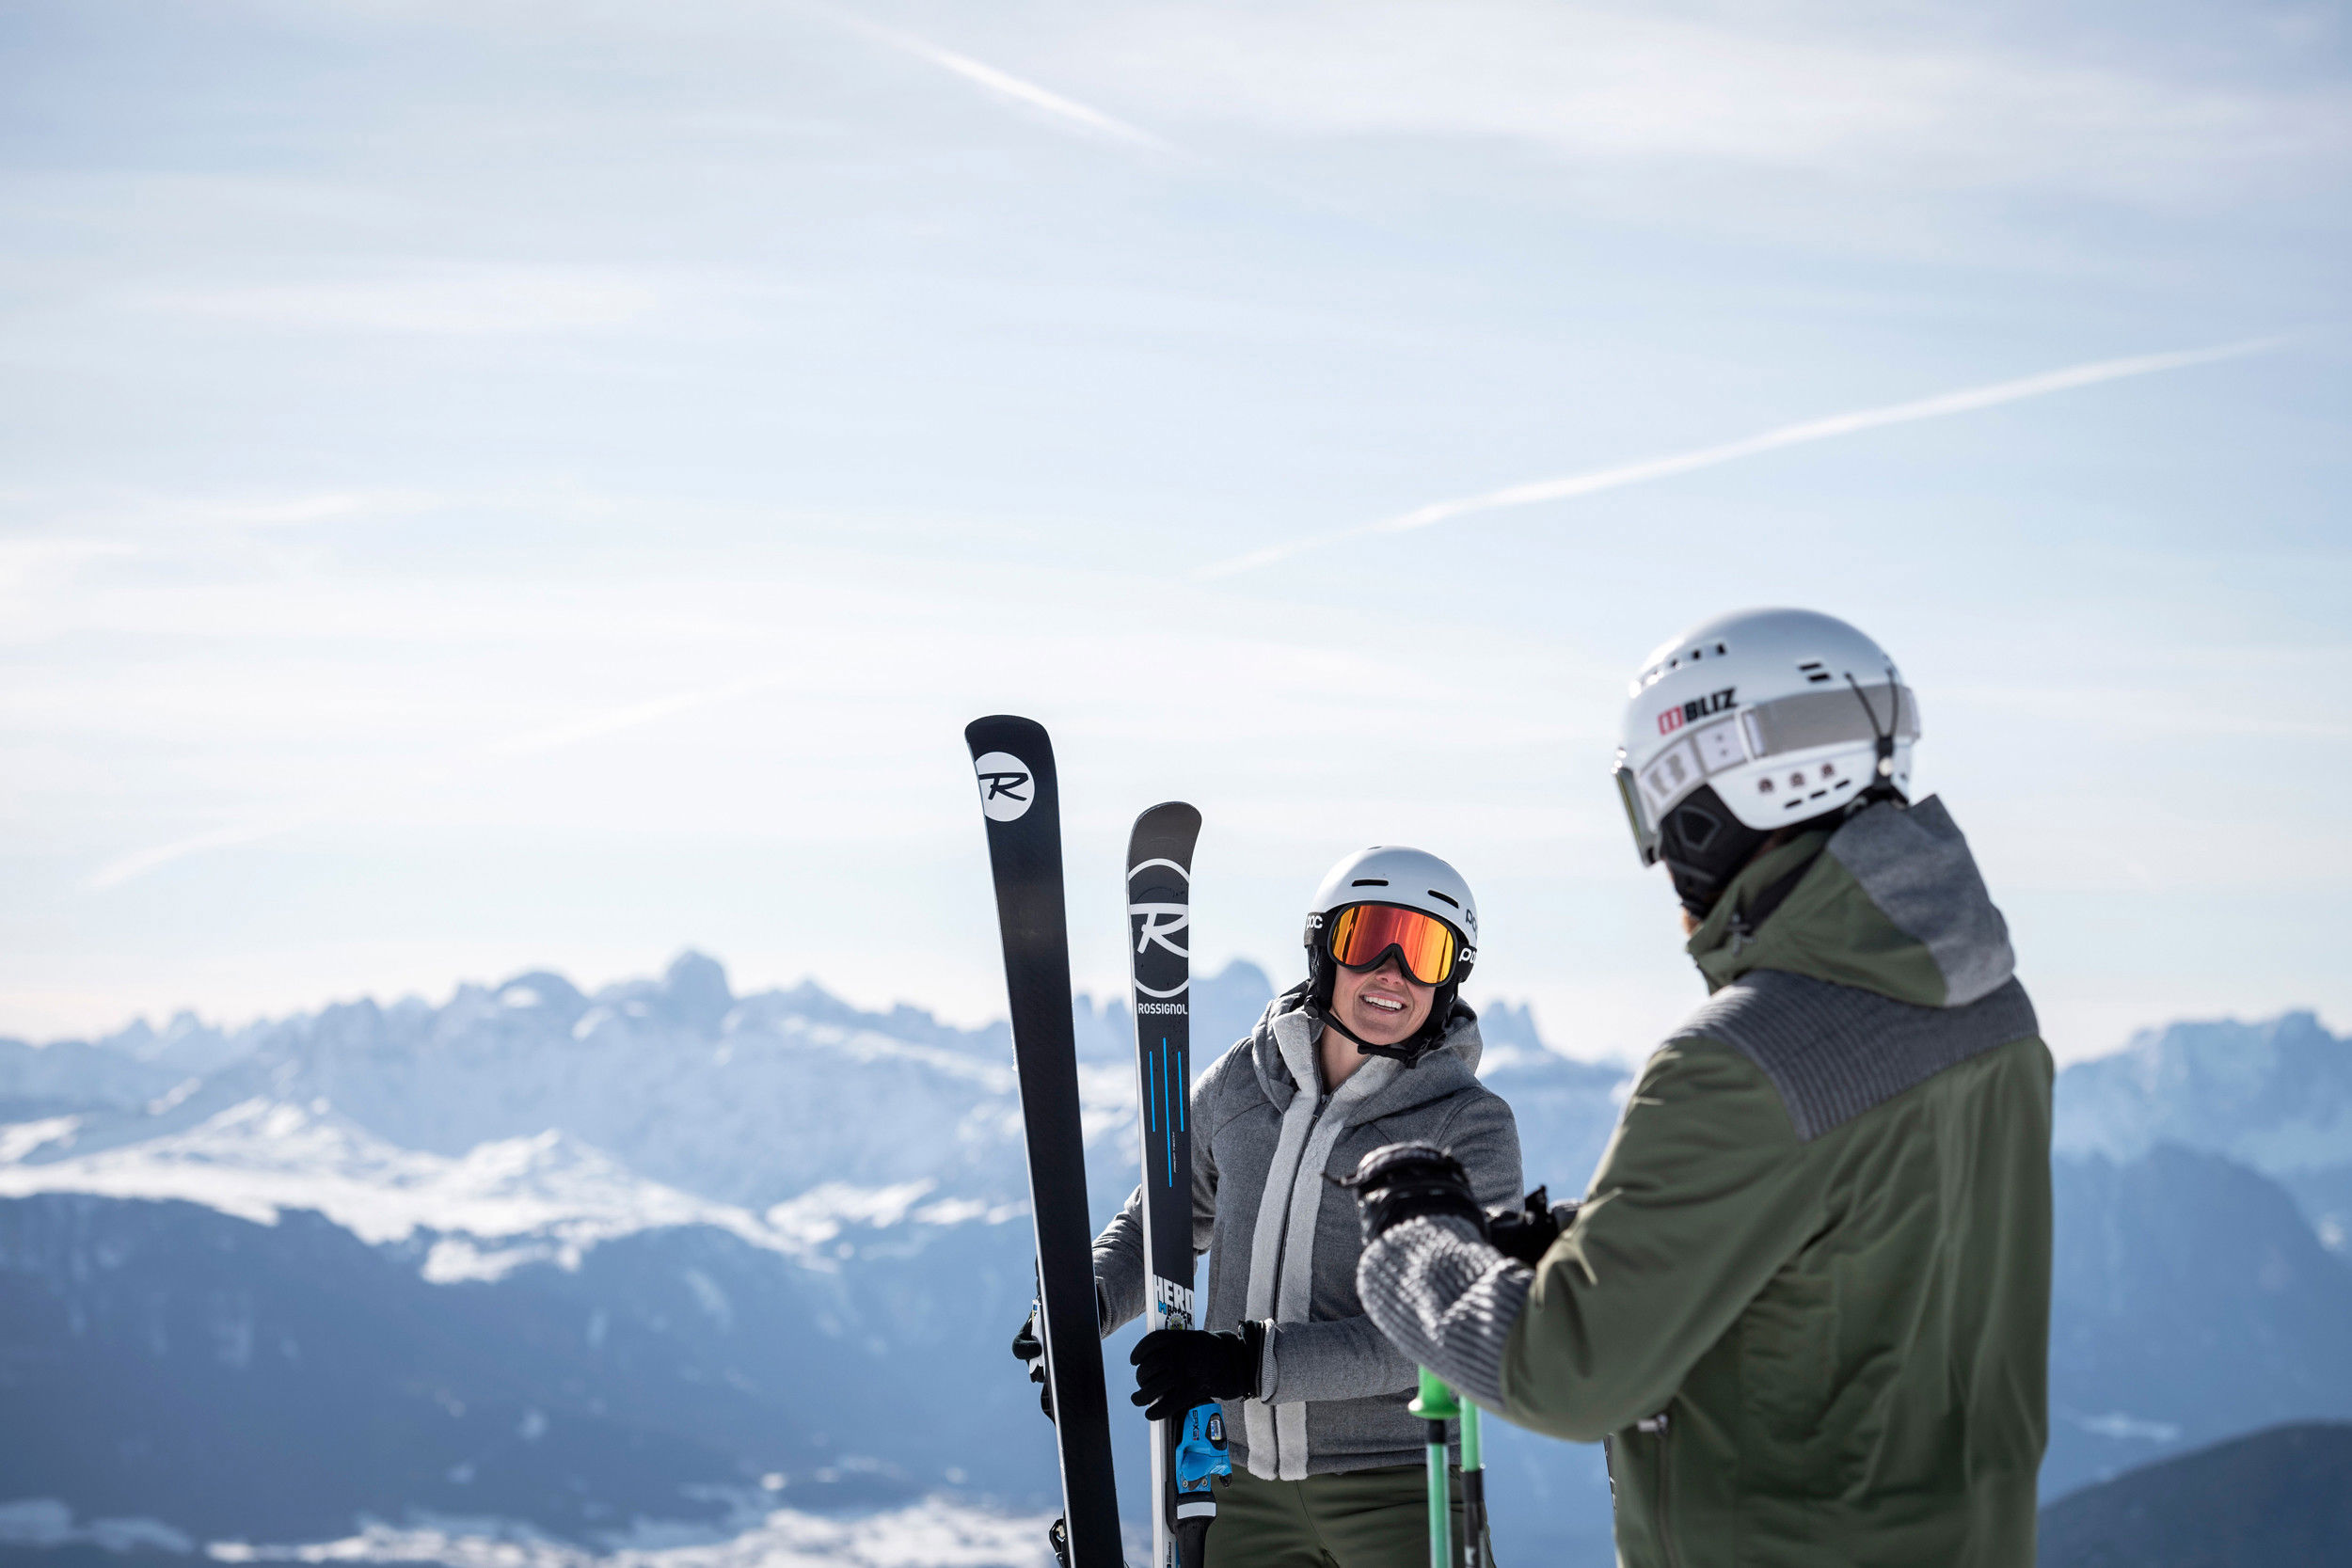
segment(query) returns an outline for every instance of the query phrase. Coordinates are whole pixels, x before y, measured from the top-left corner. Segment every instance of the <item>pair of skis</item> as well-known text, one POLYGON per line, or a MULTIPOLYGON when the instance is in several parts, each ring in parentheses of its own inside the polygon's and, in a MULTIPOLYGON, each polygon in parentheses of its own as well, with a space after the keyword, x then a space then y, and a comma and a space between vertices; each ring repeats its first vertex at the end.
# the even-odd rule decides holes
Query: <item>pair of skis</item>
MULTIPOLYGON (((1123 1568, 1093 1274, 1076 1072, 1057 779, 1051 744, 1042 727, 1024 718, 997 716, 977 720, 965 731, 979 785, 1003 942, 1038 1260, 1039 1296, 1032 1328, 1057 1437, 1064 1506, 1052 1541, 1064 1568, 1123 1568)), ((1200 816, 1189 804, 1152 807, 1135 824, 1127 863, 1149 1329, 1194 1327, 1189 1086, 1189 877, 1200 816)), ((1193 1410, 1183 1422, 1152 1422, 1153 1568, 1201 1568, 1206 1531, 1216 1511, 1211 1478, 1226 1469, 1220 1408, 1212 1402, 1193 1410)))

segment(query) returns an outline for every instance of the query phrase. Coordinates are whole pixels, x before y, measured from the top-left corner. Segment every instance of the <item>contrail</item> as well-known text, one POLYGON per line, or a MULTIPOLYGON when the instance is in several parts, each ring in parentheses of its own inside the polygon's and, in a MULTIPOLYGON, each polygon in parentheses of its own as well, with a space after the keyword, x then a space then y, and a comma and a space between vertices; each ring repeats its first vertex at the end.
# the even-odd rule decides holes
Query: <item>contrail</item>
POLYGON ((1188 156, 1183 150, 1138 127, 989 64, 942 47, 914 34, 880 24, 830 7, 815 8, 838 24, 880 43, 946 71, 996 94, 1029 106, 1086 131, 1163 153, 1188 156))
POLYGON ((902 49, 993 91, 1111 137, 1163 152, 1177 152, 1173 145, 1126 122, 984 63, 907 35, 891 35, 891 41, 902 49))
POLYGON ((1887 406, 1847 413, 1781 427, 1728 443, 1584 474, 1529 483, 1475 495, 1430 503, 1393 517, 1352 526, 1258 549, 1206 566, 1193 574, 1197 580, 1229 576, 1296 557, 1326 545, 1361 536, 1408 531, 1472 514, 1574 498, 1676 475, 1777 450, 1886 426, 1956 414, 2118 379, 2164 372, 2267 352, 2292 340, 2277 336, 2218 346, 2099 361, 1887 406))

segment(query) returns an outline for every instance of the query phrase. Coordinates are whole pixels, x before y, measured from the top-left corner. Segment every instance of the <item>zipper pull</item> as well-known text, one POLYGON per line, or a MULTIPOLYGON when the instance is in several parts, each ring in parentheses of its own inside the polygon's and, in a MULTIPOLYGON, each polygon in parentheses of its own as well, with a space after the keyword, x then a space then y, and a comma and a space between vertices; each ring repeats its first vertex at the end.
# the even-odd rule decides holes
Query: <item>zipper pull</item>
POLYGON ((1638 1420, 1635 1424, 1635 1431, 1662 1436, 1668 1431, 1669 1418, 1666 1412, 1662 1411, 1655 1415, 1638 1420))

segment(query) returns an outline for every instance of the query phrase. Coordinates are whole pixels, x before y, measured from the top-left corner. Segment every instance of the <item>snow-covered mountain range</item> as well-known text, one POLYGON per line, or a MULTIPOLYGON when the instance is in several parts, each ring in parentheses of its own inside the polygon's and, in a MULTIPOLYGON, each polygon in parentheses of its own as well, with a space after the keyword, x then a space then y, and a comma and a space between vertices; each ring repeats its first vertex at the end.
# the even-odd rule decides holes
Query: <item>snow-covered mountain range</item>
POLYGON ((2292 1012, 2255 1025, 2228 1021, 2180 1023, 2137 1035, 2122 1053, 2069 1069, 2055 1141, 2059 1155, 2133 1162, 2164 1144, 2204 1151, 2262 1172, 2290 1191, 2331 1250, 2344 1255, 2352 1237, 2352 1050, 2309 1012, 2292 1012))
MULTIPOLYGON (((90 1043, 0 1044, 0 1388, 48 1441, 0 1460, 0 1550, 292 1551, 493 1558, 508 1547, 567 1562, 763 1537, 833 1541, 842 1509, 921 1523, 968 1561, 1012 1539, 989 1521, 1046 1506, 1054 1475, 1044 1427, 1004 1344, 1030 1292, 1017 1109, 1005 1029, 956 1030, 912 1007, 862 1013, 811 985, 738 998, 716 962, 689 953, 661 976, 587 994, 548 973, 458 990, 446 1004, 359 1002, 226 1033, 187 1018, 90 1043)), ((2264 1024, 2180 1024, 2061 1076, 2050 1492, 2280 1418, 2352 1415, 2352 1291, 2339 1196, 2352 1157, 2352 1048, 2303 1014, 2264 1024)), ((1530 1180, 1580 1190, 1613 1126, 1629 1075, 1547 1051, 1524 1009, 1486 1006, 1486 1078, 1518 1111, 1530 1180)), ((1499 1530, 1517 1555, 1597 1550, 1607 1529, 1607 1485, 1595 1453, 1502 1432, 1491 1443, 1499 1530)), ((1134 1181, 1132 1050, 1124 1007, 1080 999, 1077 1015, 1092 1204, 1101 1218, 1134 1181)), ((1196 987, 1200 1038, 1237 1038, 1272 992, 1264 974, 1241 963, 1196 987)))

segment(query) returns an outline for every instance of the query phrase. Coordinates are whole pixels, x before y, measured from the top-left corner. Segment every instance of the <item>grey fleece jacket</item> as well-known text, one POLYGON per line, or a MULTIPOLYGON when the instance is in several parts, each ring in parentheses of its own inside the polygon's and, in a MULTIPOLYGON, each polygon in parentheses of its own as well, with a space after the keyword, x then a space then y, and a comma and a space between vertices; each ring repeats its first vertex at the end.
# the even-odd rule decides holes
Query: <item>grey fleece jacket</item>
MULTIPOLYGON (((1191 1091, 1194 1249, 1210 1253, 1209 1278, 1199 1327, 1232 1331, 1247 1319, 1267 1323, 1257 1398, 1225 1403, 1234 1458, 1261 1479, 1279 1480, 1420 1462, 1424 1430, 1406 1408, 1416 1381, 1416 1363, 1391 1346, 1365 1314, 1355 1286, 1361 1242, 1355 1202, 1326 1178, 1348 1176, 1367 1151, 1388 1143, 1419 1138, 1451 1149, 1469 1170, 1479 1202, 1490 1206, 1518 1199, 1521 1159, 1510 1107, 1474 1076, 1482 1047, 1473 1012, 1458 1003, 1441 1044, 1409 1069, 1388 1056, 1368 1060, 1334 1094, 1322 1094, 1314 1047, 1321 1025, 1304 1007, 1304 984, 1271 1002, 1255 1029, 1198 1078, 1191 1091)), ((1139 1189, 1094 1242, 1093 1258, 1105 1335, 1146 1307, 1139 1189)))

